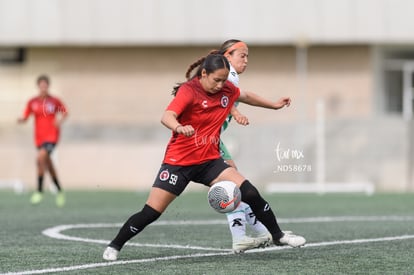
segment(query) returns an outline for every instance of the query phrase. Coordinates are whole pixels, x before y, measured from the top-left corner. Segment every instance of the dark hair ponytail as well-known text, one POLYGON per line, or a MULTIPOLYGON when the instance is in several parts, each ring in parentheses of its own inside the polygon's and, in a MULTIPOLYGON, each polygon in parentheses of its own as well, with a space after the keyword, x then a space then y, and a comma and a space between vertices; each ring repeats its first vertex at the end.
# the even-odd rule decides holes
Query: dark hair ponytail
MULTIPOLYGON (((221 54, 220 54, 218 50, 213 50, 208 55, 197 60, 197 61, 190 65, 185 75, 187 80, 191 80, 195 77, 200 77, 203 69, 206 70, 206 73, 209 74, 219 69, 225 68, 229 70, 230 66, 228 60, 221 54), (191 75, 191 72, 197 68, 196 74, 191 75)), ((173 89, 172 94, 175 96, 178 90, 182 83, 178 83, 173 89)))

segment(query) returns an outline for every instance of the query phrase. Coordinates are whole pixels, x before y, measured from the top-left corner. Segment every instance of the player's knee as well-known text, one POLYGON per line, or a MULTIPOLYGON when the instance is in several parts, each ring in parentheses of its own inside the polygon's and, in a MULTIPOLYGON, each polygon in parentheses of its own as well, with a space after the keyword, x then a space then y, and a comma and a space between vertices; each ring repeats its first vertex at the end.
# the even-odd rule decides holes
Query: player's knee
POLYGON ((48 158, 48 153, 45 149, 41 149, 41 151, 40 149, 37 156, 37 160, 40 162, 46 162, 48 158))

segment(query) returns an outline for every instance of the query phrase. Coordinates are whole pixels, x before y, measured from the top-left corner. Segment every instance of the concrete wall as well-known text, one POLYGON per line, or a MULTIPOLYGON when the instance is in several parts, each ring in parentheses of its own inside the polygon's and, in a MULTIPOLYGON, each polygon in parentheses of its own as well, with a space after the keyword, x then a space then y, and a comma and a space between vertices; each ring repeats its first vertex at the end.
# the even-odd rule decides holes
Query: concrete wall
POLYGON ((295 44, 304 39, 313 44, 343 44, 414 43, 414 23, 410 12, 414 9, 414 2, 409 0, 287 0, 265 0, 259 1, 245 0, 233 1, 211 0, 207 1, 197 0, 67 0, 0 0, 0 45, 123 45, 200 45, 218 43, 231 37, 240 38, 253 44, 295 44))
MULTIPOLYGON (((162 112, 171 99, 170 91, 175 82, 183 80, 187 66, 210 49, 209 47, 148 47, 70 48, 35 47, 29 48, 26 63, 0 66, 0 137, 1 142, 0 179, 20 178, 31 188, 35 182, 34 149, 32 143, 32 125, 18 126, 14 122, 21 113, 28 98, 36 95, 35 78, 39 73, 49 73, 52 79, 51 92, 65 100, 71 115, 63 128, 62 141, 55 155, 63 181, 68 188, 103 188, 144 189, 149 187, 160 164, 170 133, 159 122, 162 112)), ((242 135, 250 136, 255 134, 253 126, 262 129, 287 129, 276 135, 263 136, 260 152, 274 150, 275 139, 288 141, 290 147, 304 146, 292 139, 292 133, 297 130, 296 125, 304 124, 313 125, 315 118, 315 101, 324 98, 327 106, 326 113, 330 119, 356 119, 369 118, 374 115, 373 103, 374 91, 372 81, 370 48, 365 46, 321 46, 309 48, 309 70, 304 90, 298 81, 296 73, 296 50, 291 47, 251 47, 249 67, 241 78, 241 87, 275 100, 282 96, 291 96, 293 101, 291 108, 278 111, 263 110, 246 106, 239 107, 249 118, 253 127, 243 128, 234 124, 237 135, 229 135, 241 152, 249 145, 239 141, 242 135)), ((274 155, 266 157, 261 168, 251 166, 252 155, 234 152, 242 157, 240 161, 248 178, 263 184, 270 179, 263 178, 269 168, 264 163, 273 160, 274 155)), ((312 127, 303 137, 314 134, 312 127)), ((295 176, 288 180, 298 180, 295 176)))
MULTIPOLYGON (((0 66, 0 122, 5 123, 14 123, 14 118, 20 113, 26 100, 37 93, 35 79, 41 73, 48 73, 52 79, 51 92, 65 99, 71 114, 70 123, 75 124, 157 124, 165 107, 171 99, 170 93, 174 84, 184 80, 184 74, 189 64, 208 52, 210 48, 205 47, 115 48, 29 48, 26 63, 0 66)), ((308 74, 304 90, 298 81, 296 73, 296 53, 293 47, 250 47, 249 69, 241 76, 241 88, 259 93, 265 97, 276 99, 282 96, 292 96, 294 108, 283 117, 272 116, 265 110, 258 110, 248 113, 252 120, 260 123, 297 118, 300 113, 309 116, 313 114, 313 106, 317 98, 322 97, 328 100, 328 115, 338 117, 369 116, 373 114, 372 98, 373 92, 370 48, 363 46, 321 47, 309 48, 308 74)))

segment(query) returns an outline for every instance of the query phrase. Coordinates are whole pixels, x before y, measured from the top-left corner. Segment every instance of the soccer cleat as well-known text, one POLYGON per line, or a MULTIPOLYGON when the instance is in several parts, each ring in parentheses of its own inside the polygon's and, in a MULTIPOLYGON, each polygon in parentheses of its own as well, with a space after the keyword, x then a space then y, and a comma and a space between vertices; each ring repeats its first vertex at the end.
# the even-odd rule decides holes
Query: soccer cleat
POLYGON ((41 202, 43 198, 43 194, 40 192, 37 192, 33 193, 30 199, 31 204, 35 205, 40 203, 41 202))
POLYGON ((266 247, 268 242, 269 242, 269 237, 267 236, 263 236, 255 238, 244 236, 246 237, 244 237, 233 242, 233 244, 232 248, 234 253, 237 254, 243 253, 244 251, 261 247, 266 247))
POLYGON ((117 260, 119 252, 119 251, 112 247, 108 246, 105 250, 103 254, 103 259, 109 261, 113 261, 117 260))
POLYGON ((57 206, 59 207, 63 207, 65 205, 66 201, 65 196, 63 192, 59 192, 56 196, 56 201, 55 201, 57 206))
POLYGON ((274 245, 281 246, 288 245, 292 247, 298 247, 302 246, 306 243, 306 239, 303 237, 298 235, 294 235, 291 231, 283 231, 284 235, 278 241, 274 242, 276 244, 274 245))
POLYGON ((259 246, 257 247, 263 248, 267 247, 271 245, 272 245, 273 241, 272 237, 270 233, 265 233, 260 235, 255 238, 259 244, 259 246))

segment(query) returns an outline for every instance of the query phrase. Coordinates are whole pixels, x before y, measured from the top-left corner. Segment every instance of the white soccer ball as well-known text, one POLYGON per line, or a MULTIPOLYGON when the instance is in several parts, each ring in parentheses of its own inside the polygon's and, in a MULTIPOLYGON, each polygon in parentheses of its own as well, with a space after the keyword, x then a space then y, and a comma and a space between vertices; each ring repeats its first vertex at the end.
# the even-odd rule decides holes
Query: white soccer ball
POLYGON ((240 203, 241 199, 241 194, 240 190, 234 182, 230 181, 223 181, 216 183, 210 188, 208 192, 208 201, 211 207, 215 210, 220 213, 227 213, 232 211, 237 208, 240 203))

